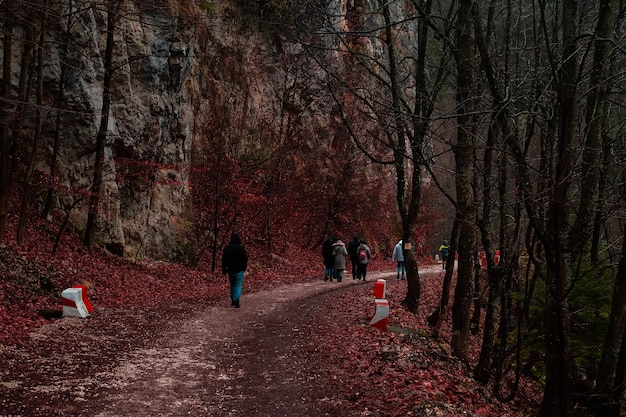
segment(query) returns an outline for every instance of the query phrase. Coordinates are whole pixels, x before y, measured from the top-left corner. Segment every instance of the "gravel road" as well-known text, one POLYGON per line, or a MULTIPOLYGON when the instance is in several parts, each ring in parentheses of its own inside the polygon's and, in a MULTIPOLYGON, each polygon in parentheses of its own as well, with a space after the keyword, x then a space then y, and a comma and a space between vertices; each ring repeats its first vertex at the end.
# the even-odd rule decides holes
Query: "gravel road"
POLYGON ((315 343, 315 314, 319 314, 328 298, 359 285, 370 285, 378 278, 390 274, 370 273, 367 284, 347 278, 341 283, 317 281, 291 285, 253 294, 244 294, 241 309, 231 308, 228 300, 212 305, 178 306, 171 311, 97 310, 92 317, 85 319, 67 317, 43 328, 32 336, 32 344, 20 347, 0 347, 0 417, 35 416, 83 416, 102 417, 125 416, 311 416, 340 415, 335 406, 338 402, 328 388, 329 374, 318 362, 324 358, 309 358, 306 348, 315 343))

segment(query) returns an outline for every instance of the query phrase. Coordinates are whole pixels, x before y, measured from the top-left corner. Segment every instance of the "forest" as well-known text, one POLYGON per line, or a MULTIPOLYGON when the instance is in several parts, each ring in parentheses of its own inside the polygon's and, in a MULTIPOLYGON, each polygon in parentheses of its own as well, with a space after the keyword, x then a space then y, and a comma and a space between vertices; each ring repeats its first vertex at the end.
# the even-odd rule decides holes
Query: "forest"
MULTIPOLYGON (((251 0, 156 0, 5 0, 0 3, 2 77, 0 81, 0 237, 6 250, 26 255, 35 246, 45 246, 51 259, 67 249, 70 236, 79 236, 86 251, 132 261, 154 259, 212 273, 231 232, 239 229, 264 267, 318 262, 320 245, 327 236, 362 236, 383 260, 400 238, 405 245, 408 286, 402 304, 410 313, 426 315, 435 337, 444 319, 452 322, 451 349, 471 376, 505 398, 504 381, 531 374, 544 389, 539 416, 623 416, 626 391, 626 270, 624 228, 626 193, 624 103, 624 4, 615 0, 487 0, 327 1, 251 0), (438 309, 420 310, 420 264, 433 256, 443 238, 449 240, 453 256, 449 256, 438 309), (470 339, 479 333, 482 339, 478 360, 470 360, 470 339), (28 240, 34 229, 45 229, 46 243, 28 240)), ((50 291, 49 278, 34 284, 40 295, 50 291)), ((2 280, 11 281, 7 267, 2 280)))

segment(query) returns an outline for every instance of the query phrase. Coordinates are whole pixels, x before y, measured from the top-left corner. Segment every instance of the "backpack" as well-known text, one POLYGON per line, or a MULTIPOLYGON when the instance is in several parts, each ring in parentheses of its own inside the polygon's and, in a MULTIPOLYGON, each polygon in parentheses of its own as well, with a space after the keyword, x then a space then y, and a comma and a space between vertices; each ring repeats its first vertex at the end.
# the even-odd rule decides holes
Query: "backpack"
POLYGON ((443 249, 442 247, 442 255, 444 256, 448 256, 449 252, 449 248, 448 247, 444 247, 443 249))
POLYGON ((359 252, 359 259, 361 260, 365 260, 367 257, 367 253, 365 249, 361 249, 359 252))

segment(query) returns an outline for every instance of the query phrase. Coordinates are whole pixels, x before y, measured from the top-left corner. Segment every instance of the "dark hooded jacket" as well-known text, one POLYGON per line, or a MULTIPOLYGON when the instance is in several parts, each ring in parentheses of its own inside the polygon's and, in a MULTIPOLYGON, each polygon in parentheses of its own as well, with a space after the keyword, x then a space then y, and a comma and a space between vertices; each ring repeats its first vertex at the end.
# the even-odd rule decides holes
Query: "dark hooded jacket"
POLYGON ((331 268, 334 266, 335 258, 334 260, 333 248, 333 244, 335 241, 332 237, 328 237, 326 241, 324 241, 322 249, 322 254, 324 261, 324 265, 331 268))
POLYGON ((352 263, 357 263, 358 261, 358 249, 360 245, 360 240, 358 235, 355 235, 352 240, 349 244, 347 250, 350 257, 352 263))
POLYGON ((247 270, 248 257, 245 249, 238 234, 233 232, 230 239, 230 243, 224 248, 222 259, 222 272, 232 274, 247 270))

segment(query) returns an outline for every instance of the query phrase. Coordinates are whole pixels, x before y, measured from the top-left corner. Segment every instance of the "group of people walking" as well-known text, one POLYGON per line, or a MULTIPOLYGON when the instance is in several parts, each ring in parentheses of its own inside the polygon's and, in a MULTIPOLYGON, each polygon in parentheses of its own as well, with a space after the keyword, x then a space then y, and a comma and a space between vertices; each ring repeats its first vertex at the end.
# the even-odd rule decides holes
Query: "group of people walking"
POLYGON ((367 267, 371 258, 371 251, 366 242, 355 235, 351 241, 346 245, 341 239, 330 237, 326 239, 322 247, 322 254, 324 265, 324 281, 334 281, 341 282, 344 276, 348 258, 351 265, 352 279, 354 279, 366 281, 367 267))
MULTIPOLYGON (((340 239, 329 237, 324 243, 322 253, 324 260, 325 272, 324 270, 325 281, 334 281, 341 282, 344 276, 348 257, 352 267, 352 278, 366 281, 367 267, 372 255, 371 251, 366 242, 355 235, 346 247, 345 243, 340 239)), ((239 309, 245 272, 248 265, 248 256, 238 233, 232 233, 229 243, 224 249, 222 255, 222 272, 228 276, 230 287, 231 306, 239 309)))
MULTIPOLYGON (((348 258, 351 265, 352 279, 366 281, 367 269, 372 253, 366 242, 355 235, 347 246, 341 239, 329 237, 323 242, 322 253, 324 264, 324 281, 334 281, 341 282, 344 276, 348 258)), ((248 263, 248 256, 240 237, 237 233, 232 233, 229 243, 224 249, 222 256, 222 272, 229 277, 231 305, 236 308, 240 308, 240 301, 244 276, 248 263)), ((406 272, 404 262, 404 254, 403 241, 399 240, 392 253, 392 260, 397 263, 397 279, 404 280, 406 272)), ((444 269, 450 248, 446 239, 438 250, 442 255, 444 269)))

